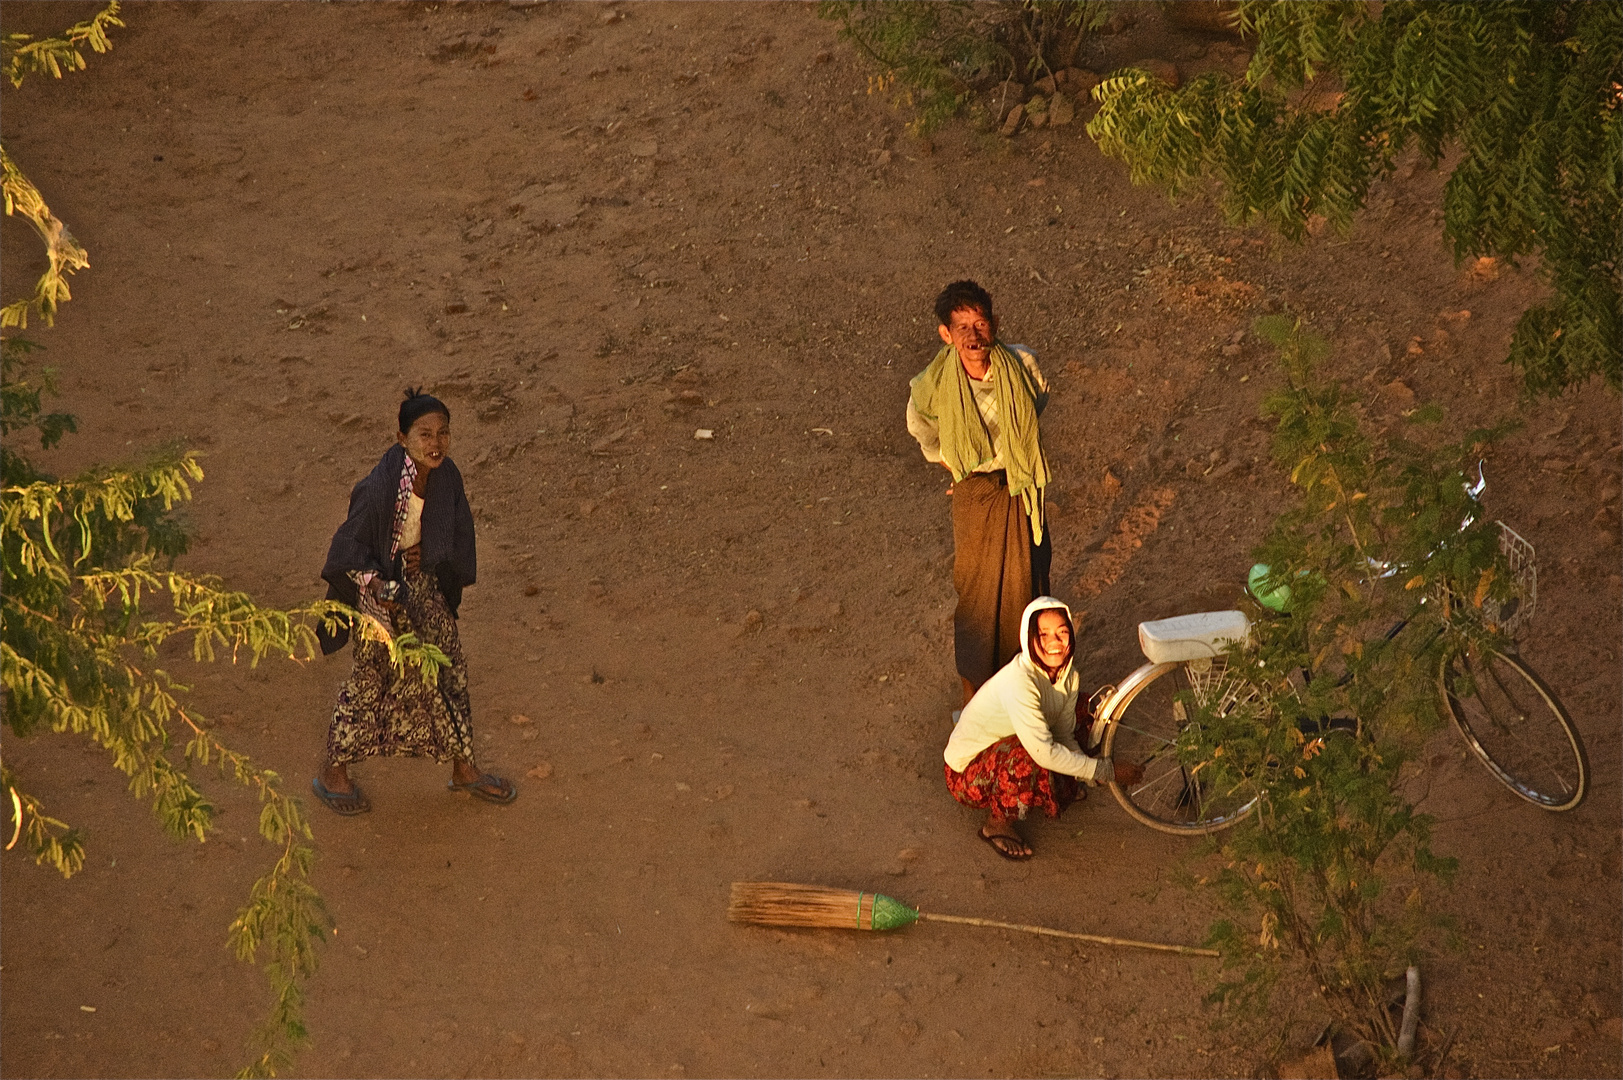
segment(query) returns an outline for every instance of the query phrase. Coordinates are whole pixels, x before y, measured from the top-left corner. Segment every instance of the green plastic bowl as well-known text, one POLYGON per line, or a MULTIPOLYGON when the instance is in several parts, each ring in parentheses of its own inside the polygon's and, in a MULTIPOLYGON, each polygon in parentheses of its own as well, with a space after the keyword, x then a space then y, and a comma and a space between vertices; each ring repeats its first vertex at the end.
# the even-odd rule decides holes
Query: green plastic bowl
POLYGON ((1251 568, 1248 575, 1248 588, 1251 593, 1262 606, 1270 610, 1282 613, 1289 610, 1293 593, 1288 585, 1281 583, 1270 589, 1265 589, 1264 583, 1272 568, 1267 564, 1258 563, 1251 568))

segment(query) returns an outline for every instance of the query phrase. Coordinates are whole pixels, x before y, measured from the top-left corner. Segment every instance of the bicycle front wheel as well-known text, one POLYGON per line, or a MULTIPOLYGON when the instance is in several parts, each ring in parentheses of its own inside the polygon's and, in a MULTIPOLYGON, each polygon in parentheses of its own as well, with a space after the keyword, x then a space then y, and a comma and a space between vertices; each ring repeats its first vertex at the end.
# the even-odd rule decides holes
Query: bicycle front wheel
POLYGON ((1448 657, 1442 665, 1440 683, 1441 695, 1454 721, 1474 753, 1500 781, 1519 797, 1549 811, 1568 811, 1578 806, 1587 794, 1588 765, 1584 747, 1562 703, 1542 680, 1516 656, 1489 649, 1473 650, 1448 657))
MULTIPOLYGON (((1186 835, 1208 834, 1230 826, 1252 812, 1256 800, 1220 788, 1199 776, 1199 766, 1179 744, 1201 693, 1209 691, 1210 677, 1192 679, 1187 661, 1142 668, 1125 682, 1115 700, 1108 704, 1107 726, 1102 751, 1106 757, 1143 766, 1144 779, 1130 789, 1114 782, 1110 785, 1112 793, 1127 813, 1143 824, 1163 832, 1186 835)), ((1209 670, 1214 661, 1204 661, 1209 670)))

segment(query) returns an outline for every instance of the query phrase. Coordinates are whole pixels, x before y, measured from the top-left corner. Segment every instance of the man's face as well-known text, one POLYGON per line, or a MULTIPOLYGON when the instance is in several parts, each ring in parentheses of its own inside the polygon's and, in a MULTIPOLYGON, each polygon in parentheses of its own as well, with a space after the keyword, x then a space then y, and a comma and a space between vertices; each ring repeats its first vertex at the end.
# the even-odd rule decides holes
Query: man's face
POLYGON ((943 342, 955 346, 961 362, 978 368, 988 363, 992 345, 996 338, 997 324, 996 318, 976 308, 968 307, 953 311, 948 325, 938 327, 938 331, 943 342))

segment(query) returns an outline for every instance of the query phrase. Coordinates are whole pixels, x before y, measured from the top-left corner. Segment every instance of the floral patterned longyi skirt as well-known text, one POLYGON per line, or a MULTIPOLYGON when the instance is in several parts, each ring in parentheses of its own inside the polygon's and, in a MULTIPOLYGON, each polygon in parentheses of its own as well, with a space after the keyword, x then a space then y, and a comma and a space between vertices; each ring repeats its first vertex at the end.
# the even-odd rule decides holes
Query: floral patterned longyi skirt
POLYGON ((964 805, 988 811, 1005 820, 1025 819, 1030 808, 1037 807, 1049 818, 1057 817, 1064 808, 1078 801, 1080 782, 1072 776, 1055 773, 1038 765, 1015 736, 1010 735, 981 751, 961 773, 944 764, 947 787, 955 799, 964 805))
POLYGON ((450 665, 439 672, 438 685, 425 685, 415 668, 397 674, 390 661, 386 644, 354 639, 354 671, 340 688, 329 731, 326 754, 332 764, 351 763, 366 757, 396 755, 427 757, 443 762, 456 758, 473 760, 473 739, 466 659, 461 649, 457 627, 432 574, 408 572, 403 583, 400 612, 393 617, 395 632, 413 631, 420 641, 438 646, 450 660, 450 665))

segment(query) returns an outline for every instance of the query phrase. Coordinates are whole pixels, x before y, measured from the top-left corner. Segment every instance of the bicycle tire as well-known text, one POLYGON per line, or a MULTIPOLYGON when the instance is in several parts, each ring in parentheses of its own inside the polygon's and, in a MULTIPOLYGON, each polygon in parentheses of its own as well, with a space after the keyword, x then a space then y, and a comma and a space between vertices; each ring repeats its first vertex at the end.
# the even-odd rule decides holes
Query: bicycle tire
POLYGON ((1176 752, 1177 738, 1187 724, 1187 710, 1178 695, 1194 690, 1186 662, 1171 662, 1139 668, 1104 707, 1107 723, 1102 749, 1103 756, 1144 766, 1145 778, 1130 791, 1114 781, 1109 785, 1114 797, 1131 817, 1155 830, 1176 835, 1202 835, 1228 828, 1252 812, 1256 804, 1255 798, 1243 802, 1235 795, 1226 796, 1193 777, 1199 765, 1182 759, 1176 752))
POLYGON ((1522 799, 1551 812, 1566 812, 1575 808, 1587 797, 1588 763, 1584 746, 1562 703, 1544 681, 1517 656, 1489 648, 1484 657, 1459 652, 1443 659, 1439 678, 1442 701, 1471 750, 1500 782, 1522 799))

